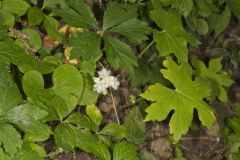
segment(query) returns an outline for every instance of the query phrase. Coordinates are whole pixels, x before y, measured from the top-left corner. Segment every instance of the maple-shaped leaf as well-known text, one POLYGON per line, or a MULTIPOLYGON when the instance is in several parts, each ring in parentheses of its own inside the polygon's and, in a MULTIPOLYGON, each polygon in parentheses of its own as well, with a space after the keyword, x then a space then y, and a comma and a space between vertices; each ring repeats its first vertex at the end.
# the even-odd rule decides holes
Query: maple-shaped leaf
POLYGON ((166 55, 168 55, 172 53, 177 57, 179 61, 183 62, 187 62, 188 56, 188 51, 187 44, 190 43, 195 46, 199 43, 198 42, 193 36, 185 31, 183 27, 181 17, 177 11, 173 10, 169 10, 167 11, 162 8, 158 7, 158 8, 153 10, 150 12, 151 16, 151 17, 154 21, 162 30, 163 31, 156 31, 154 34, 153 38, 157 45, 157 49, 159 50, 161 54, 166 55))
POLYGON ((193 65, 197 70, 197 75, 199 75, 201 77, 205 78, 210 82, 212 89, 211 96, 213 99, 217 97, 222 101, 226 102, 228 99, 228 97, 226 91, 224 87, 229 87, 233 82, 230 78, 226 73, 222 72, 222 63, 221 65, 222 58, 219 58, 210 60, 208 67, 203 63, 205 62, 200 61, 195 58, 193 58, 192 61, 193 65))
POLYGON ((173 110, 175 110, 171 118, 170 123, 170 133, 172 134, 175 141, 179 140, 181 136, 187 132, 190 125, 193 117, 193 112, 195 108, 198 112, 199 118, 203 125, 208 127, 212 125, 215 121, 215 117, 212 111, 208 105, 203 99, 209 96, 211 90, 210 89, 208 84, 205 80, 198 78, 192 81, 192 70, 189 64, 185 63, 178 65, 171 59, 166 59, 163 63, 167 69, 162 69, 161 72, 166 79, 167 79, 174 85, 175 89, 172 89, 160 84, 156 84, 149 87, 150 88, 141 95, 144 98, 153 102, 146 110, 148 114, 145 119, 149 121, 150 120, 156 120, 161 121, 167 118, 168 114, 173 110))

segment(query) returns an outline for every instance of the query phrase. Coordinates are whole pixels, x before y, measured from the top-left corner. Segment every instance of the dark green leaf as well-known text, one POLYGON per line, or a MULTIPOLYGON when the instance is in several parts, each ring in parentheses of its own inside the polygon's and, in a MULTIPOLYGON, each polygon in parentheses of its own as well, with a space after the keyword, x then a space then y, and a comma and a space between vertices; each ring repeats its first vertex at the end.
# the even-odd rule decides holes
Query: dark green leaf
POLYGON ((35 7, 31 7, 28 11, 28 22, 30 26, 39 24, 43 21, 44 17, 44 14, 43 13, 39 8, 35 7))
POLYGON ((2 9, 18 15, 21 16, 22 16, 26 13, 28 8, 30 8, 30 5, 26 2, 23 0, 4 0, 2 4, 2 9))
POLYGON ((137 152, 138 148, 134 145, 130 144, 126 142, 120 142, 116 144, 115 144, 113 148, 113 160, 139 160, 139 158, 137 156, 137 152))

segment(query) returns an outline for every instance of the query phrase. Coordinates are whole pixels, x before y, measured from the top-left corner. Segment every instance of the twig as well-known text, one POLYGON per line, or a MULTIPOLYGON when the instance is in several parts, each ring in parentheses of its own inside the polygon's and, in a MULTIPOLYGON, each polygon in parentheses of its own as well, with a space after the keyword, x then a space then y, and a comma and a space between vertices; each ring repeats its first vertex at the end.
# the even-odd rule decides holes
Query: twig
POLYGON ((141 58, 144 53, 154 44, 154 39, 153 42, 152 40, 146 48, 144 48, 144 49, 138 56, 138 58, 141 58))
POLYGON ((114 110, 118 124, 120 124, 120 123, 117 111, 114 99, 111 88, 110 87, 110 92, 113 105, 114 110))

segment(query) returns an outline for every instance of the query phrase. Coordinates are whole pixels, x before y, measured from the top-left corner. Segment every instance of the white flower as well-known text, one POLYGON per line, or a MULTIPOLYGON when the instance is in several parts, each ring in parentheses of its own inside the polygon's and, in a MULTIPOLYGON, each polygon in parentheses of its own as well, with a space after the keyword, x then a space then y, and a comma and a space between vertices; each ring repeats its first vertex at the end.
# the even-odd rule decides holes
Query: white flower
POLYGON ((110 75, 110 71, 109 71, 104 68, 100 71, 98 71, 98 76, 100 77, 93 77, 93 78, 95 84, 94 85, 94 91, 99 92, 97 93, 107 94, 107 89, 111 87, 112 88, 116 90, 116 88, 117 90, 120 84, 117 78, 113 76, 110 75))

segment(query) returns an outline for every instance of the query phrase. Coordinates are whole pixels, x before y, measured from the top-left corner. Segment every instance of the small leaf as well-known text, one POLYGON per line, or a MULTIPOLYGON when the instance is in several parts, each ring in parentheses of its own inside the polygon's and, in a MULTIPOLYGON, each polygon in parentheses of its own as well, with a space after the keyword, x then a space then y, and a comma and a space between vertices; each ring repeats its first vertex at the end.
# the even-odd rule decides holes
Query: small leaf
POLYGON ((113 160, 140 160, 137 156, 137 152, 138 148, 134 145, 130 144, 126 142, 120 142, 116 144, 115 144, 113 148, 113 160))
POLYGON ((239 11, 240 5, 240 1, 236 0, 227 0, 226 3, 227 1, 227 5, 238 19, 240 19, 240 9, 239 11))
POLYGON ((18 15, 21 16, 22 16, 26 13, 28 8, 30 8, 30 5, 26 2, 23 0, 4 0, 2 4, 2 9, 18 15))
POLYGON ((124 126, 126 126, 126 135, 127 139, 129 142, 133 142, 137 144, 142 144, 144 142, 145 136, 146 127, 145 124, 144 119, 141 112, 138 107, 135 107, 125 116, 124 121, 124 126))
POLYGON ((118 123, 110 123, 108 124, 99 132, 100 134, 112 136, 117 138, 121 138, 121 139, 125 137, 126 137, 126 130, 125 126, 117 124, 118 123))
POLYGON ((173 1, 173 7, 177 9, 182 13, 183 13, 183 14, 186 18, 192 10, 193 8, 193 0, 175 0, 177 1, 173 1))
POLYGON ((14 159, 19 160, 44 160, 44 157, 46 154, 44 150, 45 149, 41 147, 36 144, 30 143, 29 144, 25 144, 21 149, 14 157, 14 159))
POLYGON ((26 28, 21 31, 28 36, 28 42, 37 52, 42 46, 42 42, 41 38, 39 34, 36 30, 28 28, 26 28))
POLYGON ((15 18, 10 12, 2 10, 0 10, 0 21, 2 26, 12 27, 13 26, 15 22, 15 18))
POLYGON ((107 59, 112 67, 115 69, 117 69, 121 66, 123 68, 128 72, 133 72, 134 70, 133 66, 137 66, 137 60, 132 49, 127 45, 121 41, 117 39, 114 39, 109 36, 105 36, 104 38, 104 42, 105 44, 104 50, 106 53, 107 59))
POLYGON ((197 29, 198 33, 204 35, 208 33, 209 29, 208 24, 204 19, 200 18, 198 19, 197 20, 197 29))
POLYGON ((78 113, 74 113, 70 115, 65 121, 65 122, 70 123, 72 123, 78 125, 78 127, 88 129, 95 131, 99 130, 98 129, 98 126, 93 122, 89 119, 90 118, 82 114, 78 113))
POLYGON ((212 90, 211 95, 211 96, 213 99, 217 97, 222 101, 226 102, 228 99, 227 92, 225 91, 225 87, 229 87, 233 82, 228 75, 221 72, 222 66, 221 64, 222 58, 213 59, 209 62, 209 66, 207 69, 207 67, 202 61, 198 61, 195 57, 192 61, 194 66, 197 70, 199 76, 205 78, 210 82, 212 90))
POLYGON ((36 25, 41 23, 42 22, 44 18, 44 14, 43 13, 39 8, 35 7, 31 7, 28 11, 28 22, 30 26, 36 25))
POLYGON ((109 28, 109 32, 114 32, 126 37, 130 42, 130 43, 137 44, 141 43, 141 42, 146 40, 148 39, 146 35, 149 35, 147 34, 151 33, 151 28, 146 25, 148 24, 144 22, 137 19, 133 19, 126 21, 119 25, 110 29, 109 28))
POLYGON ((58 5, 64 5, 65 1, 66 0, 44 0, 44 2, 42 8, 43 9, 48 8, 49 9, 53 9, 58 7, 58 5))
POLYGON ((9 72, 7 71, 5 72, 1 72, 0 75, 0 110, 0 116, 1 116, 17 105, 22 101, 22 97, 19 91, 17 86, 13 81, 9 72))
POLYGON ((97 57, 101 56, 100 44, 101 42, 101 37, 96 34, 97 33, 91 32, 79 32, 69 39, 69 44, 67 44, 71 47, 73 47, 71 51, 70 58, 72 59, 81 57, 81 58, 94 61, 98 60, 97 57))
POLYGON ((137 17, 137 7, 136 5, 132 5, 125 3, 110 2, 104 14, 103 23, 103 30, 106 31, 106 30, 116 26, 120 24, 129 20, 137 17))
POLYGON ((98 126, 100 125, 103 119, 102 115, 99 109, 94 105, 87 105, 86 112, 87 114, 95 125, 98 126))
POLYGON ((44 27, 49 35, 54 39, 61 43, 63 41, 63 37, 60 32, 58 32, 57 28, 59 24, 57 20, 54 18, 49 16, 45 16, 44 19, 43 23, 44 27))
POLYGON ((54 132, 56 144, 60 147, 66 150, 72 150, 76 147, 80 148, 82 150, 87 152, 92 153, 102 160, 111 160, 111 157, 108 149, 106 145, 94 137, 90 132, 83 130, 77 128, 69 124, 60 124, 55 130, 55 134, 54 132))
POLYGON ((83 1, 84 0, 66 0, 66 2, 67 6, 63 6, 58 9, 55 10, 56 14, 57 15, 63 18, 63 21, 70 25, 74 27, 85 28, 97 29, 98 27, 97 22, 89 6, 86 5, 83 1))
MULTIPOLYGON (((1 123, 0 128, 0 141, 1 145, 0 150, 2 146, 3 147, 5 152, 10 155, 15 155, 13 154, 17 153, 18 149, 20 149, 22 145, 21 135, 17 132, 15 128, 9 124, 5 123, 1 123)), ((1 155, 1 151, 0 153, 1 155)))

